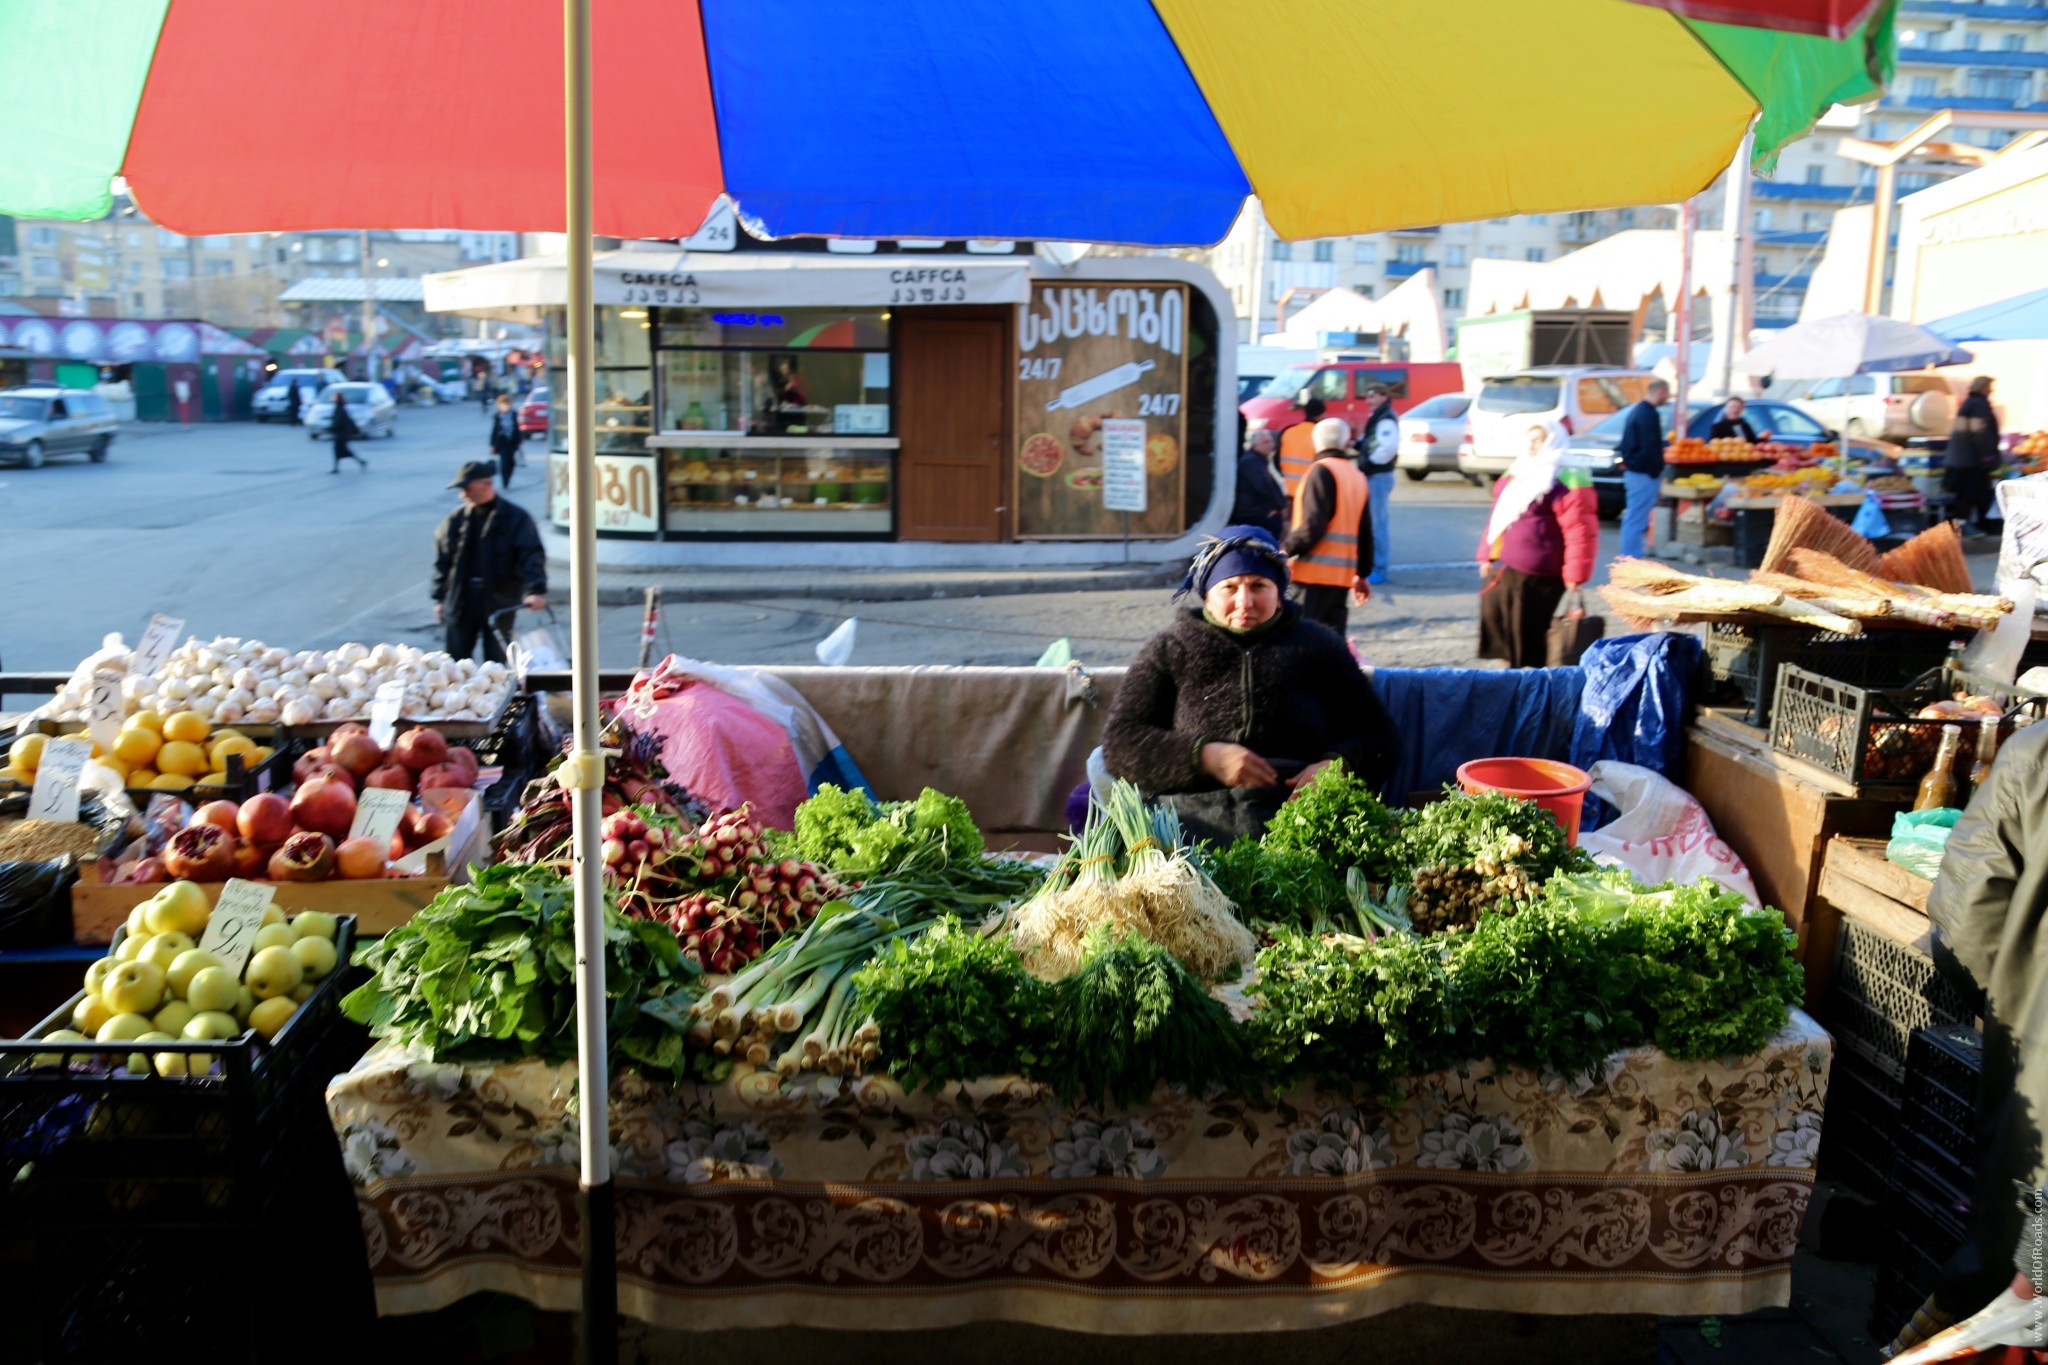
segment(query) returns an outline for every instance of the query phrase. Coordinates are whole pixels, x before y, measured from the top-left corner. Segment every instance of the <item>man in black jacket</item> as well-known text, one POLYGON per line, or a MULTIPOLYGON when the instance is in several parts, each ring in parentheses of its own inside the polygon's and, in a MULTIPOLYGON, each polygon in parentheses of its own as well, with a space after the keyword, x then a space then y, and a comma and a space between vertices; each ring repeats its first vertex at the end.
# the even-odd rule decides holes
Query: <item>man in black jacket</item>
POLYGON ((489 444, 499 462, 501 484, 509 491, 523 440, 510 396, 501 394, 497 397, 489 444))
POLYGON ((1277 541, 1285 532, 1288 513, 1286 491, 1272 462, 1277 447, 1274 432, 1263 428, 1250 434, 1247 450, 1241 455, 1236 476, 1234 505, 1230 518, 1231 523, 1257 526, 1266 531, 1277 541))
POLYGON ((1983 522, 1995 503, 1990 474, 2002 461, 2000 425, 1988 399, 1994 382, 1990 376, 1977 376, 1971 380, 1968 395, 1958 408, 1946 446, 1944 460, 1944 489, 1953 499, 1951 515, 1964 522, 1968 533, 1981 533, 1983 522))
POLYGON ((1625 502, 1620 535, 1620 554, 1639 558, 1644 555, 1651 513, 1659 498, 1664 446, 1663 429, 1656 410, 1671 399, 1670 385, 1662 379, 1650 380, 1644 398, 1630 408, 1615 452, 1623 471, 1625 502))
POLYGON ((436 556, 434 590, 436 620, 445 626, 447 653, 456 658, 470 658, 480 635, 486 660, 504 661, 505 656, 499 636, 510 634, 513 616, 520 604, 537 611, 547 607, 545 558, 535 522, 525 509, 497 495, 492 463, 480 460, 465 463, 450 487, 460 489, 463 504, 442 521, 435 534, 436 556))
POLYGON ((1753 445, 1771 434, 1767 430, 1761 436, 1744 415, 1746 408, 1745 400, 1738 396, 1731 396, 1726 402, 1722 410, 1710 427, 1708 440, 1739 438, 1753 445))

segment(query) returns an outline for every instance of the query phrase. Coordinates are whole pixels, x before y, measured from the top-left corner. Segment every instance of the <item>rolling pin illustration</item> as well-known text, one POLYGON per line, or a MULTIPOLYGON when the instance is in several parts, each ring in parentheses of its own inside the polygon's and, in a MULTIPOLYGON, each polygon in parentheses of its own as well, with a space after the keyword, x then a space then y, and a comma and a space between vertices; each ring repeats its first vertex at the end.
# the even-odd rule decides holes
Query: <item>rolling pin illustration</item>
POLYGON ((1059 396, 1046 404, 1047 411, 1078 408, 1084 404, 1135 382, 1145 373, 1155 367, 1152 359, 1138 362, 1126 362, 1100 374, 1064 389, 1059 396))

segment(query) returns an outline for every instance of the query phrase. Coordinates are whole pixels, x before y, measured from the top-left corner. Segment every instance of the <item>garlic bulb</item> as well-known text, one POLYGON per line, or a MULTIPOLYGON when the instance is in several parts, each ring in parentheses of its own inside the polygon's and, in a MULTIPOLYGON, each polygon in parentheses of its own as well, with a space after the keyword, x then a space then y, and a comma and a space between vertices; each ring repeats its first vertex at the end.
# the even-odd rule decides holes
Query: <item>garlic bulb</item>
POLYGON ((312 678, 308 687, 311 694, 324 702, 336 698, 342 691, 341 682, 334 674, 322 673, 312 678))
POLYGON ((306 697, 296 697, 282 705, 278 718, 287 726, 299 726, 313 723, 320 716, 320 708, 318 703, 306 697))
POLYGON ((348 720, 359 714, 357 703, 345 696, 339 696, 327 701, 321 718, 328 720, 348 720))

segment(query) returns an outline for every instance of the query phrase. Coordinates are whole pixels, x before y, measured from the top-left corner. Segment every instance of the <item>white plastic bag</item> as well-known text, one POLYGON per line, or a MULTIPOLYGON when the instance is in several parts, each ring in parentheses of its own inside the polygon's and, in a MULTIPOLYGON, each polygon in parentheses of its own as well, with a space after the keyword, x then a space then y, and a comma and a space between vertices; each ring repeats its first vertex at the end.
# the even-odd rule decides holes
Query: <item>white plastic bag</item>
POLYGON ((1602 863, 1624 868, 1645 883, 1690 882, 1708 876, 1755 905, 1760 901, 1746 865, 1718 836, 1700 803, 1652 769, 1607 759, 1590 768, 1591 791, 1619 812, 1617 818, 1596 830, 1582 833, 1578 844, 1602 863))
POLYGON ((837 628, 816 646, 816 654, 821 664, 832 667, 846 666, 851 657, 855 642, 858 621, 856 617, 849 617, 837 628))

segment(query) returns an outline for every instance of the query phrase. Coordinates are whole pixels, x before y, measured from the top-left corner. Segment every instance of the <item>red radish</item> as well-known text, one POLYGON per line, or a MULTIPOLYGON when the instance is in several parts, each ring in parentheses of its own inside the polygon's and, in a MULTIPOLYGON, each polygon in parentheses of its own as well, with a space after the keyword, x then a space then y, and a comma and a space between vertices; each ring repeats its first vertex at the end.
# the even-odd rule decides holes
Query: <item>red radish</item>
POLYGON ((238 831, 250 843, 266 846, 280 844, 291 834, 293 827, 289 803, 280 794, 264 792, 250 798, 241 805, 237 818, 238 831))
POLYGON ((337 848, 334 855, 335 875, 345 879, 363 879, 378 878, 384 875, 386 860, 385 852, 374 839, 359 836, 346 839, 337 848))
POLYGON ((421 792, 439 788, 468 790, 475 779, 452 764, 443 763, 430 767, 419 774, 418 788, 421 792))
POLYGON ((290 803, 291 816, 301 828, 338 839, 346 837, 355 817, 357 803, 355 793, 344 778, 322 775, 301 786, 290 803))
POLYGON ((379 766, 385 757, 383 749, 367 731, 335 736, 329 746, 334 762, 360 778, 379 766))
POLYGON ((394 760, 414 772, 419 772, 447 760, 450 747, 445 738, 438 731, 424 727, 415 727, 398 736, 392 747, 391 755, 394 760))
POLYGON ((371 770, 363 780, 363 788, 382 788, 409 792, 413 789, 414 775, 412 770, 395 761, 388 761, 371 770))
POLYGON ((294 783, 303 783, 309 780, 332 761, 331 750, 323 745, 309 750, 294 762, 293 773, 294 783))
POLYGON ((214 824, 195 824, 175 833, 165 847, 162 861, 171 878, 201 882, 222 882, 233 872, 233 838, 214 824))
POLYGON ((247 879, 260 879, 266 876, 270 856, 278 845, 267 843, 257 843, 238 835, 234 842, 234 862, 233 875, 247 879))
POLYGON ((335 847, 334 842, 323 833, 302 832, 292 836, 271 855, 267 868, 270 879, 278 881, 308 882, 325 880, 331 872, 335 847))
POLYGON ((194 813, 188 824, 207 824, 220 828, 231 836, 238 833, 238 804, 228 800, 214 800, 201 805, 194 813))

